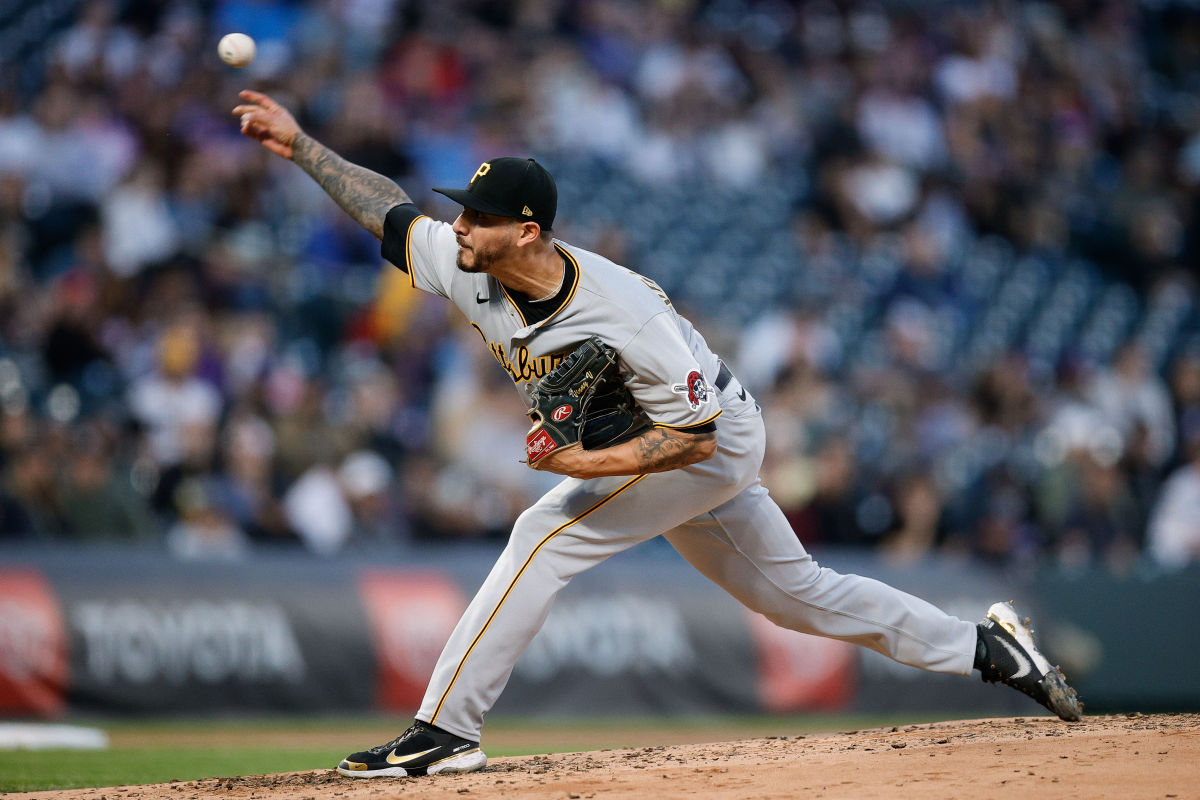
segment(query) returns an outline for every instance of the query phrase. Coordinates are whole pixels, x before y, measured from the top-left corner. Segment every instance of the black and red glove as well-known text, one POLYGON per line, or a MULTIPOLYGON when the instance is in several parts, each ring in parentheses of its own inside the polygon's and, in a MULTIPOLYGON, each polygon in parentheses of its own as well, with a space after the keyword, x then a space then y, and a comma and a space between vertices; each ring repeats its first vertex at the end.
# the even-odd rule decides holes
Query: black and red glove
POLYGON ((535 423, 526 437, 527 464, 535 468, 540 460, 558 450, 579 443, 585 449, 595 449, 615 443, 638 426, 637 407, 619 375, 616 351, 594 335, 568 355, 532 388, 530 395, 533 404, 529 412, 535 423))

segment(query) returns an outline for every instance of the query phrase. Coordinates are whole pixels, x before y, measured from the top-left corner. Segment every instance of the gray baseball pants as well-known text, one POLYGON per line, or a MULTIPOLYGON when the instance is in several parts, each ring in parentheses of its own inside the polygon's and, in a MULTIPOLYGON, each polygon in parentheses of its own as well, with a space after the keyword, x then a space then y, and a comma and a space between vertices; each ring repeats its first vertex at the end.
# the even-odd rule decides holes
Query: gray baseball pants
POLYGON ((972 669, 976 640, 975 624, 950 616, 927 602, 872 579, 839 573, 814 563, 757 476, 765 450, 765 429, 753 402, 733 396, 734 385, 721 395, 725 412, 718 421, 718 452, 710 459, 683 469, 634 477, 611 477, 587 480, 567 478, 518 518, 507 546, 452 633, 436 665, 417 718, 472 741, 479 741, 484 716, 503 690, 518 659, 544 623, 557 593, 577 574, 626 549, 662 534, 693 566, 740 601, 784 628, 844 640, 876 650, 902 663, 932 671, 967 675, 972 669))

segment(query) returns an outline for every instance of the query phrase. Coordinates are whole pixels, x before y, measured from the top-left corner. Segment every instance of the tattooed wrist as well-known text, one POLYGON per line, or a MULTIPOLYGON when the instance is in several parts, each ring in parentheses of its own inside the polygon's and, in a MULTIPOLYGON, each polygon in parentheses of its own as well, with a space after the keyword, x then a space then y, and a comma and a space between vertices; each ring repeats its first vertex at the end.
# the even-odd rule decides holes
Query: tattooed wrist
POLYGON ((309 174, 343 210, 377 238, 382 239, 384 218, 389 210, 396 205, 412 202, 407 193, 389 178, 349 162, 302 131, 296 134, 292 143, 292 160, 309 174))

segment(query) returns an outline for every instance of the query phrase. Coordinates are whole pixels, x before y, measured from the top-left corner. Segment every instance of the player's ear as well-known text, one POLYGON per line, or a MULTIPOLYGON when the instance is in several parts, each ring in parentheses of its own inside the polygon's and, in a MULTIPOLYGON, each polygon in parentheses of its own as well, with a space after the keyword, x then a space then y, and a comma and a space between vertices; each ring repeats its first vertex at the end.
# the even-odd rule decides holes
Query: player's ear
POLYGON ((519 222, 519 230, 517 242, 517 246, 524 246, 541 240, 542 236, 542 232, 539 224, 532 221, 519 222))

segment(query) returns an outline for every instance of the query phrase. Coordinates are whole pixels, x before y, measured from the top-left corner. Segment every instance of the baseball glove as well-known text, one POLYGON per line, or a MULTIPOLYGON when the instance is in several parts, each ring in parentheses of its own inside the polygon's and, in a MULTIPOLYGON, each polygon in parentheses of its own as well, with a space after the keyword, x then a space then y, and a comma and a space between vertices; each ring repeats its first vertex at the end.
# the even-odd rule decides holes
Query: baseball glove
POLYGON ((526 438, 527 463, 532 467, 552 452, 579 442, 584 449, 596 449, 616 442, 639 425, 634 400, 624 385, 618 371, 616 351, 594 335, 568 355, 532 388, 530 395, 533 404, 529 414, 535 421, 526 438))

